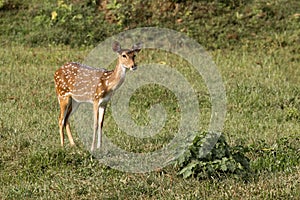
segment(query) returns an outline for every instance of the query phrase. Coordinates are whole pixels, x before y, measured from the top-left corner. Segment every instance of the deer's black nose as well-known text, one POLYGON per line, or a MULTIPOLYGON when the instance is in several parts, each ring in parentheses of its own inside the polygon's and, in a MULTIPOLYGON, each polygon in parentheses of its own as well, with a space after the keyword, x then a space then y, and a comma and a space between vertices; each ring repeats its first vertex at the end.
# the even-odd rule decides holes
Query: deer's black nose
POLYGON ((137 69, 137 67, 138 66, 134 65, 129 69, 133 71, 137 69))

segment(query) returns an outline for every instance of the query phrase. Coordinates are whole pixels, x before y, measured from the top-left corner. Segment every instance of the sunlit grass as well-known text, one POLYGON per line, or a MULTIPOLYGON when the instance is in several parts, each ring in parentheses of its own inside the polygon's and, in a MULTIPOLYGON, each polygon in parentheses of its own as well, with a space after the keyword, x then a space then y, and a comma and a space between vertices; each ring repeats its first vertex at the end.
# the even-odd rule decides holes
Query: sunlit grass
MULTIPOLYGON (((96 1, 63 1, 68 5, 74 3, 72 9, 67 12, 64 7, 59 7, 58 1, 17 0, 11 1, 1 1, 7 5, 7 9, 0 10, 0 25, 1 29, 0 46, 0 199, 300 199, 300 86, 299 9, 299 1, 295 0, 288 2, 282 0, 270 1, 257 0, 251 1, 189 1, 169 1, 160 8, 166 9, 166 18, 162 17, 155 1, 145 14, 148 20, 142 21, 132 9, 136 5, 136 1, 129 5, 122 0, 118 6, 112 3, 112 8, 120 18, 118 23, 111 22, 100 14, 95 16, 98 11, 89 4, 96 1), (56 98, 53 77, 55 70, 66 62, 73 61, 82 62, 97 43, 109 36, 136 26, 154 26, 173 28, 200 42, 208 48, 223 80, 227 96, 227 113, 223 131, 227 142, 232 146, 238 145, 250 160, 251 172, 247 180, 227 174, 219 179, 213 178, 198 180, 194 178, 184 179, 177 174, 177 168, 173 165, 151 172, 138 174, 122 172, 100 163, 89 151, 90 144, 86 144, 76 130, 75 114, 71 121, 76 147, 70 147, 67 138, 65 147, 61 148, 58 127, 59 106, 56 98), (52 10, 60 15, 56 24, 50 19, 52 10), (77 22, 76 19, 81 14, 88 15, 77 22), (132 18, 124 23, 124 15, 132 18), (160 15, 148 16, 152 11, 160 15), (173 8, 168 2, 175 6, 176 17, 173 8)), ((169 89, 158 84, 151 84, 138 88, 130 99, 129 112, 132 121, 141 126, 148 126, 151 121, 150 108, 158 104, 163 106, 167 114, 167 120, 160 132, 149 138, 142 138, 130 136, 119 127, 112 113, 112 102, 108 106, 103 128, 104 135, 121 148, 131 152, 142 153, 155 151, 163 147, 171 141, 178 130, 181 109, 176 96, 169 89)), ((184 76, 196 93, 200 111, 199 131, 206 131, 209 124, 211 113, 210 95, 203 79, 189 63, 173 54, 164 51, 147 49, 140 52, 136 59, 140 69, 145 69, 149 63, 157 63, 163 66, 170 66, 184 76)), ((113 62, 109 69, 115 67, 113 62)), ((134 74, 129 71, 128 77, 134 74)))
MULTIPOLYGON (((220 181, 199 181, 192 179, 185 180, 177 176, 175 170, 170 166, 159 172, 154 172, 143 174, 133 174, 116 171, 98 163, 87 151, 75 133, 77 146, 71 149, 67 143, 65 150, 60 147, 57 119, 59 111, 54 89, 53 76, 54 70, 68 60, 82 61, 89 49, 81 51, 65 47, 37 48, 30 48, 19 46, 12 47, 8 46, 1 50, 2 65, 1 70, 1 118, 0 152, 1 186, 0 196, 11 199, 20 198, 74 198, 117 197, 126 199, 128 195, 138 198, 150 198, 154 196, 158 198, 188 198, 204 196, 211 198, 249 198, 254 195, 260 198, 274 198, 278 196, 286 198, 299 196, 299 170, 296 166, 299 161, 299 150, 293 153, 289 146, 298 144, 291 138, 297 138, 299 128, 299 89, 296 81, 300 78, 296 62, 289 61, 289 55, 282 50, 276 51, 276 57, 270 57, 263 52, 256 53, 234 52, 212 52, 225 83, 227 95, 227 108, 228 112, 224 132, 231 144, 241 143, 247 146, 253 144, 253 152, 248 155, 253 162, 252 166, 259 175, 256 180, 246 184, 231 178, 220 181), (287 172, 281 171, 283 165, 273 165, 273 154, 269 151, 277 152, 283 162, 287 162, 289 167, 287 172), (273 166, 279 166, 275 170, 280 172, 264 171, 273 166), (278 143, 278 139, 287 137, 287 143, 278 143), (256 62, 265 63, 265 67, 260 65, 256 62), (284 150, 284 145, 289 145, 288 149, 284 150), (261 153, 254 152, 261 148, 261 153)), ((104 127, 104 134, 115 140, 117 144, 126 149, 139 152, 156 150, 169 141, 172 136, 171 132, 176 131, 176 112, 164 131, 153 139, 141 139, 129 137, 118 128, 109 110, 104 127)), ((138 89, 131 100, 130 111, 136 124, 147 124, 149 117, 145 114, 151 104, 162 102, 170 114, 177 109, 176 98, 163 88, 154 89, 150 87, 138 89)), ((206 111, 205 117, 209 117, 209 98, 201 95, 206 93, 204 86, 203 90, 199 91, 199 100, 206 111)))

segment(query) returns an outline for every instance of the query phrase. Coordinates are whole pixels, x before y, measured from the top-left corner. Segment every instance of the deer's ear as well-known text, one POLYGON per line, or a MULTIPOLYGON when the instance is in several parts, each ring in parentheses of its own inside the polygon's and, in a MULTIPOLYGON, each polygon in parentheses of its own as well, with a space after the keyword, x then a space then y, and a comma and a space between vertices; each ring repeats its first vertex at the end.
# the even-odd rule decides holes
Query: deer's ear
POLYGON ((136 43, 138 44, 134 44, 132 47, 132 50, 138 52, 140 51, 142 47, 142 43, 136 43))
POLYGON ((112 45, 112 48, 114 52, 120 53, 121 51, 121 47, 119 43, 120 42, 114 41, 112 45))

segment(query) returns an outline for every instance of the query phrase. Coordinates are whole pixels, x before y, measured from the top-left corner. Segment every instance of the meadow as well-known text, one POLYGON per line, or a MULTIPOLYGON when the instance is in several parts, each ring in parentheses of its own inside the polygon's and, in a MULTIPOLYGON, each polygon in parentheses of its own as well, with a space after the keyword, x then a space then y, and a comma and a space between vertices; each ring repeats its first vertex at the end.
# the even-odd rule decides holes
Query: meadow
MULTIPOLYGON (((178 13, 183 21, 173 26, 162 19, 151 18, 149 24, 134 24, 130 27, 130 21, 126 21, 128 7, 120 8, 127 1, 111 4, 106 15, 115 15, 115 19, 110 19, 100 35, 96 35, 99 27, 92 30, 90 36, 83 39, 83 33, 63 32, 62 28, 67 22, 60 20, 51 25, 51 11, 56 10, 60 13, 62 6, 56 8, 58 2, 42 3, 35 1, 4 1, 0 5, 1 26, 0 53, 0 103, 1 107, 0 120, 0 199, 300 199, 300 71, 299 4, 297 0, 288 2, 295 6, 288 7, 286 1, 277 0, 267 5, 264 1, 252 1, 243 7, 243 1, 214 1, 187 3, 187 7, 196 6, 218 14, 206 16, 207 24, 203 31, 210 31, 211 35, 206 35, 187 19, 192 19, 197 22, 197 14, 180 10, 183 2, 169 1, 179 5, 178 13), (251 171, 246 179, 226 173, 220 177, 209 177, 201 179, 191 177, 186 179, 179 175, 176 166, 172 165, 147 173, 128 173, 113 169, 98 162, 83 145, 78 135, 74 134, 76 147, 61 147, 58 129, 58 117, 59 109, 56 97, 53 76, 56 69, 68 61, 76 61, 81 62, 101 39, 119 32, 124 29, 142 26, 165 26, 183 32, 201 43, 211 55, 218 68, 224 82, 227 98, 227 113, 223 133, 229 145, 237 147, 249 158, 251 171), (222 26, 226 19, 237 18, 238 22, 222 26), (212 9, 216 2, 224 2, 222 9, 212 9), (238 20, 247 20, 248 26, 238 20), (253 14, 251 18, 247 18, 248 13, 253 14), (218 13, 223 9, 225 15, 218 13), (80 38, 77 46, 76 37, 80 38), (213 37, 218 33, 221 37, 213 37)), ((150 140, 132 139, 119 130, 112 116, 109 105, 104 126, 104 134, 113 139, 118 145, 131 151, 152 151, 167 143, 172 132, 177 128, 176 121, 178 117, 176 99, 165 90, 149 88, 137 91, 130 105, 132 115, 137 124, 147 124, 146 112, 150 105, 161 102, 173 117, 158 137, 150 140)), ((200 131, 205 131, 210 113, 209 94, 202 80, 198 79, 193 83, 197 89, 202 122, 205 124, 200 131)), ((162 62, 163 52, 142 52, 136 58, 142 69, 144 60, 162 62)), ((73 5, 72 12, 66 14, 65 20, 80 18, 75 1, 65 1, 66 5, 73 5)), ((190 80, 194 80, 191 71, 182 69, 185 65, 184 61, 178 61, 177 68, 190 80)), ((165 19, 173 18, 166 7, 165 19)), ((80 21, 81 25, 92 23, 80 21)))

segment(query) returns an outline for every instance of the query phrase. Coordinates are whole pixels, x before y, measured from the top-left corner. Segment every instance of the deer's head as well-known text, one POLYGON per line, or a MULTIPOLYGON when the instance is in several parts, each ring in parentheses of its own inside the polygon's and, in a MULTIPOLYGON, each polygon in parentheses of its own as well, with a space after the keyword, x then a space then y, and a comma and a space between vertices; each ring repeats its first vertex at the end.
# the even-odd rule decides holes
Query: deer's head
POLYGON ((136 53, 137 53, 141 50, 142 46, 142 44, 140 43, 133 45, 131 49, 122 49, 120 44, 119 43, 115 41, 112 46, 113 51, 117 53, 118 53, 119 58, 118 60, 119 64, 123 67, 131 70, 135 70, 137 69, 137 65, 135 63, 135 57, 136 53))

